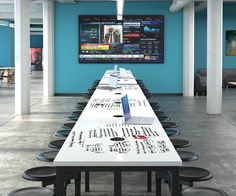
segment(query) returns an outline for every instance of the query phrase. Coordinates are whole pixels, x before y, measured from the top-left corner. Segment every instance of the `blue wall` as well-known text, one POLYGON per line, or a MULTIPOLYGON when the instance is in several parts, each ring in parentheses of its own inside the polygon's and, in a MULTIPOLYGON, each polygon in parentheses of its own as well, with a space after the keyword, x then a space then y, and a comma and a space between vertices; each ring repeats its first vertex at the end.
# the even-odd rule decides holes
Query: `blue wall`
MULTIPOLYGON (((14 66, 14 29, 9 27, 1 26, 0 24, 0 66, 14 66)), ((33 48, 43 48, 43 36, 41 35, 31 35, 30 40, 30 47, 33 48)))
MULTIPOLYGON (((195 70, 199 69, 200 68, 206 68, 207 62, 207 12, 206 10, 196 14, 195 21, 195 70)), ((234 56, 226 56, 225 53, 225 31, 228 30, 236 30, 236 4, 233 4, 225 3, 223 13, 224 11, 223 17, 224 15, 223 24, 223 67, 226 68, 236 68, 236 57, 234 56)))
POLYGON ((43 36, 41 35, 31 35, 30 38, 30 47, 33 48, 43 48, 43 36))
POLYGON ((14 66, 14 29, 10 28, 11 27, 0 26, 0 66, 14 66))
MULTIPOLYGON (((55 93, 77 93, 86 92, 86 91, 94 80, 101 78, 105 70, 113 68, 114 64, 78 64, 78 15, 116 15, 116 6, 115 2, 80 2, 76 4, 63 4, 55 3, 55 93)), ((122 64, 121 66, 132 70, 134 74, 137 78, 143 79, 152 92, 163 93, 182 93, 182 55, 182 33, 182 11, 175 14, 168 13, 170 2, 126 2, 125 7, 125 14, 134 15, 164 15, 165 19, 165 54, 164 64, 122 64)))

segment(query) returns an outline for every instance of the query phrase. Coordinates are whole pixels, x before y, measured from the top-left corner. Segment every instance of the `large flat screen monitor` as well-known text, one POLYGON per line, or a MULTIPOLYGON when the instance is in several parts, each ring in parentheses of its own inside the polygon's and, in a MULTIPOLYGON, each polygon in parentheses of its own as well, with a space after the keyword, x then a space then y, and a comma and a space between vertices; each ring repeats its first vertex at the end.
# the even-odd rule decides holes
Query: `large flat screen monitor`
POLYGON ((79 62, 82 63, 164 63, 164 16, 158 15, 144 16, 124 16, 123 21, 117 21, 116 16, 84 16, 79 16, 79 62))

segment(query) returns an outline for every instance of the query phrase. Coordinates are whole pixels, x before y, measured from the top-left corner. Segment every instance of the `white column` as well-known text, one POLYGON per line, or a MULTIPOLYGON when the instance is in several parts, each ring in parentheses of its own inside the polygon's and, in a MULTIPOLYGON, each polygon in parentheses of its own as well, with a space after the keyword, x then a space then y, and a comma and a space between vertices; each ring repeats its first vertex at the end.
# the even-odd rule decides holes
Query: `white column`
POLYGON ((30 22, 29 11, 30 1, 28 0, 14 0, 15 26, 15 113, 21 115, 30 113, 30 22))
POLYGON ((223 0, 208 0, 207 3, 207 114, 221 114, 222 110, 222 35, 223 13, 223 0))
POLYGON ((183 15, 183 64, 183 95, 186 96, 190 97, 194 96, 194 28, 195 24, 194 19, 195 15, 194 6, 194 2, 190 2, 185 8, 184 6, 183 15))
POLYGON ((43 0, 43 92, 45 97, 49 97, 54 96, 54 1, 50 0, 43 0))

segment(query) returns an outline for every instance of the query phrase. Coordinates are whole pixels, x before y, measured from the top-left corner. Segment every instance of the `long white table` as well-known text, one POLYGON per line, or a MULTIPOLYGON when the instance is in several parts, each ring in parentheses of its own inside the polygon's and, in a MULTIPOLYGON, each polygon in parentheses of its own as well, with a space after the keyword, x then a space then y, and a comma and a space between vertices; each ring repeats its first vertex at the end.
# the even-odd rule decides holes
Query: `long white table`
MULTIPOLYGON (((104 86, 108 75, 113 72, 107 71, 104 75, 100 85, 93 94, 83 112, 73 128, 55 159, 54 164, 57 168, 57 196, 65 195, 64 187, 65 175, 68 170, 79 173, 82 171, 106 170, 115 172, 115 183, 114 191, 116 196, 121 196, 121 171, 133 170, 138 171, 142 170, 149 171, 156 171, 160 168, 166 167, 172 174, 172 196, 179 196, 178 167, 182 165, 182 162, 160 123, 139 86, 135 84, 133 76, 131 72, 127 72, 127 78, 124 85, 120 84, 120 88, 113 90, 104 90, 104 86), (119 103, 121 96, 128 94, 130 106, 132 116, 139 116, 154 117, 155 119, 152 125, 126 125, 122 117, 122 109, 119 103)), ((79 178, 77 179, 75 195, 80 195, 80 182, 79 178)), ((160 179, 158 185, 157 195, 161 195, 160 179)))

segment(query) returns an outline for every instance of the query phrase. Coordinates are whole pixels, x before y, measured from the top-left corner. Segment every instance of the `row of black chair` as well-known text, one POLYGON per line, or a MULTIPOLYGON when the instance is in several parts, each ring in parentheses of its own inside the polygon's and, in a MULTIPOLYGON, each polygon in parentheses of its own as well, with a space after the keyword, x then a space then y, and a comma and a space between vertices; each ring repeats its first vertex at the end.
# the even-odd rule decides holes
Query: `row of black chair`
MULTIPOLYGON (((42 187, 29 187, 15 190, 9 193, 8 196, 33 196, 31 195, 38 196, 51 196, 55 194, 56 186, 56 168, 51 166, 44 166, 40 167, 37 167, 31 168, 23 172, 22 177, 27 180, 34 181, 38 181, 42 183, 42 187), (49 185, 53 185, 53 189, 48 188, 49 185)), ((62 125, 63 129, 59 130, 54 133, 54 136, 59 137, 64 139, 59 139, 51 141, 48 145, 49 148, 54 150, 49 150, 38 154, 37 157, 38 160, 46 162, 53 162, 57 154, 64 143, 66 138, 75 124, 74 120, 75 121, 77 121, 87 103, 88 102, 78 102, 76 106, 77 110, 72 112, 71 113, 68 117, 68 118, 70 122, 67 122, 62 125)), ((65 190, 71 179, 75 179, 77 176, 72 175, 71 173, 68 177, 67 182, 65 186, 65 190)), ((92 94, 90 92, 86 94, 83 96, 86 98, 90 98, 92 94)), ((86 172, 85 178, 89 178, 88 174, 86 172)), ((86 191, 89 191, 88 188, 90 186, 86 186, 86 191)), ((84 180, 88 183, 90 183, 88 179, 84 180)))
MULTIPOLYGON (((222 196, 226 196, 225 192, 215 189, 203 187, 204 188, 193 187, 193 182, 199 182, 208 180, 213 177, 212 173, 206 169, 194 167, 186 167, 184 166, 180 168, 179 176, 180 178, 180 189, 182 189, 182 196, 192 196, 196 195, 207 196, 211 195, 222 196), (184 185, 191 188, 183 189, 184 185)), ((24 179, 34 181, 38 181, 42 182, 42 187, 32 187, 21 189, 16 190, 10 193, 9 196, 16 196, 25 195, 23 196, 34 195, 48 196, 54 194, 53 190, 46 188, 49 185, 54 185, 54 191, 56 188, 55 184, 56 176, 56 171, 55 167, 45 166, 47 167, 39 167, 31 168, 25 171, 22 175, 24 179)), ((179 155, 183 162, 188 162, 198 160, 198 154, 188 151, 178 150, 181 148, 186 148, 192 145, 188 140, 177 138, 174 136, 179 136, 180 132, 175 129, 179 126, 177 124, 170 121, 171 120, 169 116, 165 114, 163 110, 158 103, 150 101, 150 104, 170 139, 174 147, 176 148, 179 155)), ((48 147, 55 150, 46 151, 38 154, 37 159, 43 161, 52 162, 56 156, 59 150, 62 146, 66 138, 69 134, 71 130, 80 116, 87 103, 88 102, 78 102, 76 106, 76 111, 71 112, 71 113, 68 117, 69 121, 63 124, 62 129, 55 132, 54 135, 64 139, 54 140, 49 143, 48 147)), ((147 89, 142 80, 137 80, 138 83, 148 100, 153 96, 151 92, 147 89)), ((88 89, 88 93, 84 94, 84 97, 90 99, 98 84, 99 84, 99 80, 95 80, 90 89, 88 89)), ((170 183, 170 174, 164 170, 159 172, 159 178, 164 179, 166 183, 170 183)), ((147 172, 147 190, 151 191, 152 187, 151 185, 152 179, 151 181, 152 176, 151 172, 147 172)), ((86 172, 85 177, 85 191, 89 191, 89 174, 90 173, 86 172)), ((72 179, 78 178, 74 176, 71 173, 68 177, 65 189, 72 179)))
MULTIPOLYGON (((224 191, 218 189, 206 187, 193 187, 194 182, 201 182, 209 180, 213 178, 213 174, 206 169, 197 167, 181 166, 179 172, 180 183, 181 195, 184 196, 228 196, 224 191), (183 186, 185 186, 188 188, 183 189, 183 186)), ((174 129, 179 126, 175 123, 170 121, 170 117, 166 115, 158 103, 150 101, 150 104, 154 111, 157 117, 161 123, 167 134, 170 138, 170 140, 177 151, 180 157, 184 163, 198 160, 199 157, 197 153, 189 151, 178 150, 181 148, 186 148, 192 145, 189 140, 173 137, 174 136, 179 136, 180 132, 174 129)), ((148 100, 153 96, 151 92, 147 89, 142 80, 137 80, 140 87, 145 95, 148 100)), ((157 176, 162 179, 166 182, 170 183, 170 173, 165 170, 161 170, 157 176)), ((151 191, 151 184, 152 180, 150 179, 152 175, 150 173, 147 175, 149 179, 147 180, 148 184, 148 191, 151 191)), ((160 179, 155 179, 158 180, 160 179)))

